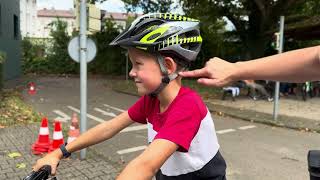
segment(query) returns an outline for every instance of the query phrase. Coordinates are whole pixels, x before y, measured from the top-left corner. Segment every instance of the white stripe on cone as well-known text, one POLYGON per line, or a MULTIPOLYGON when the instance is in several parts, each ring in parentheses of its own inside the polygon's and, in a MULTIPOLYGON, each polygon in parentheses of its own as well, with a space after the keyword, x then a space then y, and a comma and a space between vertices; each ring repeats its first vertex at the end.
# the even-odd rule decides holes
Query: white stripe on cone
POLYGON ((42 135, 49 135, 49 129, 46 127, 40 127, 40 129, 39 134, 42 135))
POLYGON ((53 137, 54 140, 58 140, 63 139, 63 135, 61 131, 59 132, 54 132, 53 137))

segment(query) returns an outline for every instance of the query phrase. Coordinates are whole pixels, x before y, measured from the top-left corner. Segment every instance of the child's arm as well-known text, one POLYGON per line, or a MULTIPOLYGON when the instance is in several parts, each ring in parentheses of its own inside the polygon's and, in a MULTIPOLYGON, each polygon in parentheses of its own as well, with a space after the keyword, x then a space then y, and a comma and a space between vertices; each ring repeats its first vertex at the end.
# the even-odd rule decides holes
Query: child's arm
MULTIPOLYGON (((126 127, 135 122, 131 120, 127 112, 125 112, 110 120, 102 123, 90 129, 75 140, 66 146, 67 151, 72 152, 74 152, 95 144, 99 143, 112 137, 126 127)), ((62 157, 62 153, 60 149, 57 149, 43 158, 39 159, 33 168, 36 171, 42 167, 43 165, 47 164, 52 166, 52 174, 55 174, 57 164, 62 157)))
POLYGON ((90 129, 74 141, 66 146, 66 149, 70 152, 72 152, 77 151, 92 145, 97 144, 108 139, 109 139, 126 127, 135 122, 130 119, 130 118, 127 112, 125 112, 110 120, 102 123, 90 129))
POLYGON ((136 158, 130 162, 117 178, 117 180, 128 180, 126 179, 135 180, 150 180, 157 172, 166 160, 177 150, 179 146, 176 144, 168 140, 162 139, 156 139, 151 143, 145 151, 136 158))

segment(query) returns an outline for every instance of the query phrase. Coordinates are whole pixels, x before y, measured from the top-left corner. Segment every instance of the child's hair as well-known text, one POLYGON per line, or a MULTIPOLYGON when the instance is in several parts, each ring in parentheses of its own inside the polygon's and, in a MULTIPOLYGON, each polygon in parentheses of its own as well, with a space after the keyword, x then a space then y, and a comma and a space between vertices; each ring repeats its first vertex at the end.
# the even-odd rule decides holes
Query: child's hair
POLYGON ((191 63, 181 59, 181 58, 169 53, 161 53, 161 55, 169 57, 171 57, 177 65, 176 73, 177 72, 179 72, 189 68, 191 64, 191 63))

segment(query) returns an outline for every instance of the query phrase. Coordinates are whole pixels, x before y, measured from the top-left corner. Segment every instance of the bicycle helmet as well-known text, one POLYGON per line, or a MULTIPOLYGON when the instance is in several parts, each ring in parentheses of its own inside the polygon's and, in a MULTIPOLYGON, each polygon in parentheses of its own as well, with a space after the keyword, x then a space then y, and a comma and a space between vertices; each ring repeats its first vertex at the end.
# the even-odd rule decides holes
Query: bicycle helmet
POLYGON ((195 60, 201 48, 202 39, 199 28, 199 20, 194 19, 174 14, 166 13, 155 13, 151 14, 148 14, 141 16, 134 20, 129 28, 124 31, 113 40, 109 45, 118 45, 125 48, 134 47, 148 52, 156 56, 163 76, 161 83, 157 89, 149 95, 155 96, 172 80, 178 76, 177 72, 168 75, 167 69, 164 63, 163 55, 172 57, 180 65, 185 67, 195 60))

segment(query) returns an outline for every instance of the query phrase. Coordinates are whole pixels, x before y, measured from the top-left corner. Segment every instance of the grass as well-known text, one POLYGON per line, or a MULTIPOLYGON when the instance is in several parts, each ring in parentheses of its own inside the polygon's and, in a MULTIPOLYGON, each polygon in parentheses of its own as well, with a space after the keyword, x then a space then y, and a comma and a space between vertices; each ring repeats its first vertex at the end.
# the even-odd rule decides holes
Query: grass
POLYGON ((0 128, 5 128, 3 127, 19 124, 25 124, 27 123, 40 121, 40 115, 37 113, 33 111, 33 109, 24 102, 19 91, 15 90, 10 90, 6 91, 0 91, 0 128))
MULTIPOLYGON (((183 79, 182 82, 183 85, 189 87, 194 90, 198 92, 204 99, 213 98, 220 98, 221 96, 221 88, 208 87, 198 84, 196 80, 194 79, 183 79)), ((116 80, 111 80, 106 83, 114 90, 137 95, 137 90, 135 85, 133 81, 131 80, 127 80, 129 81, 123 80, 118 79, 116 80)))

